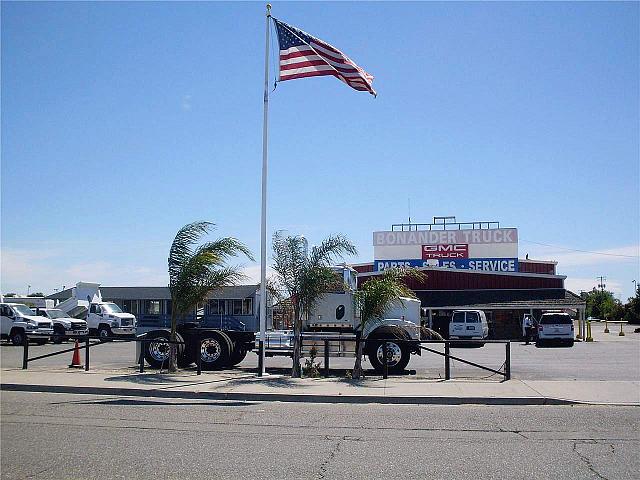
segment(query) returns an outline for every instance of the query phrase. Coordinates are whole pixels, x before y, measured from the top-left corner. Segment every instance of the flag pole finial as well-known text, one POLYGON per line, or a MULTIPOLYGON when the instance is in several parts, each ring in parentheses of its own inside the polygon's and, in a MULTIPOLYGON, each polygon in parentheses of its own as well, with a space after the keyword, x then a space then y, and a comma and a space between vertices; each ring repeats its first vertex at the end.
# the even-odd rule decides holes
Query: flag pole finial
POLYGON ((268 2, 266 6, 267 12, 267 17, 270 17, 271 15, 271 9, 272 5, 269 3, 268 2))

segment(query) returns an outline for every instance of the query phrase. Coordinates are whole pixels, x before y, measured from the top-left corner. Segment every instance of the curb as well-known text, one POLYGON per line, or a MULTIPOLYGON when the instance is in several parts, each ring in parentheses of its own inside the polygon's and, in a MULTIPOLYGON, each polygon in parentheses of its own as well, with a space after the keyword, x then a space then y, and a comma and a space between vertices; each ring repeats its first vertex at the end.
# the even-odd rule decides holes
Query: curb
POLYGON ((577 401, 540 397, 457 397, 435 396, 416 397, 412 396, 402 397, 397 396, 393 397, 368 395, 329 395, 307 394, 253 393, 234 393, 200 392, 168 390, 100 387, 45 385, 19 384, 0 384, 0 390, 5 391, 55 393, 147 397, 193 399, 212 400, 259 401, 271 401, 295 403, 342 403, 363 404, 367 403, 386 404, 417 404, 440 405, 482 405, 505 406, 556 405, 574 405, 583 403, 577 401))

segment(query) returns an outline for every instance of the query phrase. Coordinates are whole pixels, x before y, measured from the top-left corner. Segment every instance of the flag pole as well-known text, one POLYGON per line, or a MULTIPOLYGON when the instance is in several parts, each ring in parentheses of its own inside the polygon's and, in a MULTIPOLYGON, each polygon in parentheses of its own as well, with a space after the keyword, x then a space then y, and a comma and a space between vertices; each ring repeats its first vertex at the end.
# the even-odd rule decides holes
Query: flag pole
POLYGON ((264 95, 263 126, 263 150, 262 173, 261 223, 261 265, 260 288, 260 326, 259 343, 258 376, 262 376, 265 372, 265 367, 264 363, 265 353, 264 349, 266 332, 266 310, 267 306, 266 297, 267 293, 266 284, 266 233, 267 227, 266 223, 267 183, 268 157, 268 110, 269 52, 269 25, 271 4, 266 4, 266 27, 265 60, 264 95))

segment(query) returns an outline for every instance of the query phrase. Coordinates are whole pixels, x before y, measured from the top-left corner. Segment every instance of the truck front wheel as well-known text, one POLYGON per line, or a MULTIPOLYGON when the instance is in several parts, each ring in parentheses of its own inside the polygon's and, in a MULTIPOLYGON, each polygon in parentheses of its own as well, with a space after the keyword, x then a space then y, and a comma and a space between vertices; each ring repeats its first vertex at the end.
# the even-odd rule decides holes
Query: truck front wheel
MULTIPOLYGON (((410 352, 405 346, 391 341, 387 341, 387 356, 386 360, 389 373, 401 373, 405 369, 409 362, 410 358, 410 352)), ((376 372, 382 373, 384 369, 384 342, 380 341, 372 341, 367 347, 367 355, 371 364, 376 372)))
POLYGON ((19 346, 23 344, 24 343, 25 335, 23 330, 21 329, 16 329, 11 332, 9 339, 14 346, 19 346))
POLYGON ((107 342, 111 340, 108 338, 112 336, 112 332, 110 327, 106 325, 100 325, 99 329, 98 330, 98 336, 100 341, 103 342, 107 342))
POLYGON ((55 325, 54 328, 54 333, 52 337, 51 336, 51 341, 55 344, 60 344, 65 338, 65 332, 64 328, 60 325, 55 325))

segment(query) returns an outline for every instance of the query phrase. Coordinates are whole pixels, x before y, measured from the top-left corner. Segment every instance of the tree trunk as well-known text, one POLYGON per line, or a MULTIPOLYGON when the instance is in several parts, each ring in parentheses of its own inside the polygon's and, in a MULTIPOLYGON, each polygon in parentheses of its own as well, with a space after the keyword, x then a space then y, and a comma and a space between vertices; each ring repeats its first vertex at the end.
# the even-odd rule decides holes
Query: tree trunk
MULTIPOLYGON (((177 345, 174 343, 170 343, 170 352, 168 372, 177 372, 177 345)), ((175 302, 172 301, 171 322, 171 326, 170 341, 175 342, 176 340, 177 320, 177 316, 174 309, 175 302)))
POLYGON ((361 333, 357 332, 356 335, 357 350, 356 355, 354 368, 352 374, 352 379, 358 379, 362 377, 362 359, 365 341, 361 337, 361 333))
POLYGON ((300 364, 301 354, 301 338, 302 322, 301 313, 299 309, 294 309, 295 322, 294 325, 294 335, 293 356, 293 360, 291 378, 301 378, 301 368, 300 364))

